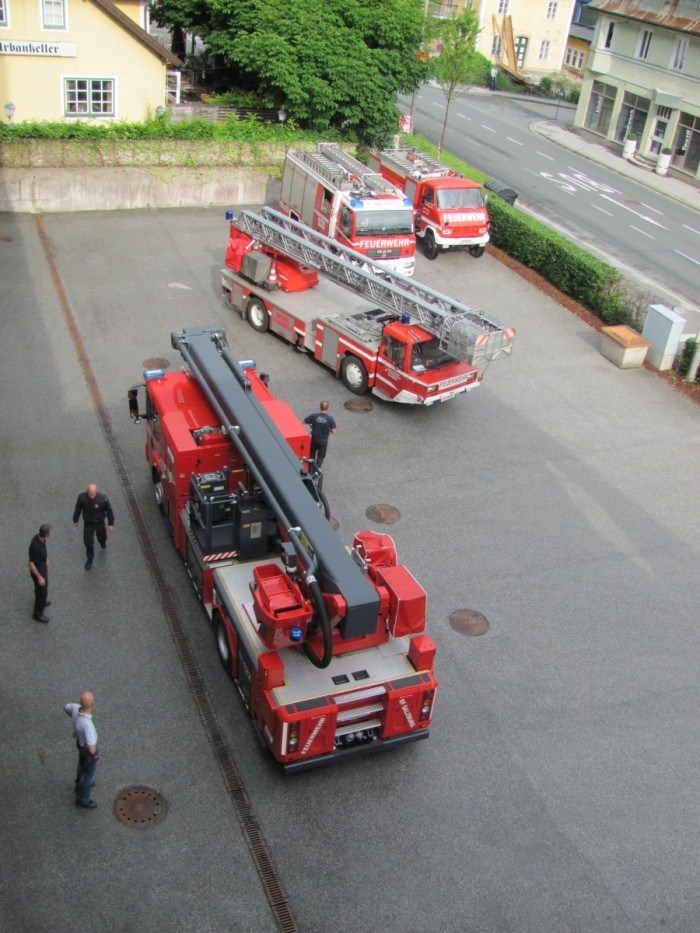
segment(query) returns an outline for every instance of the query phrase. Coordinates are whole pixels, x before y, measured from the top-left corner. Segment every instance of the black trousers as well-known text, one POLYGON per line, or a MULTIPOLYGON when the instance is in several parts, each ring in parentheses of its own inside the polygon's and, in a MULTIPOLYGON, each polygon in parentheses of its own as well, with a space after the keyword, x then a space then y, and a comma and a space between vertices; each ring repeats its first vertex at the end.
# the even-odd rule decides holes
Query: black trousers
POLYGON ((312 439, 311 450, 311 457, 315 460, 317 467, 320 468, 326 456, 327 450, 327 444, 316 444, 312 439))
POLYGON ((104 522, 99 525, 84 523, 84 542, 86 549, 86 555, 88 560, 92 561, 94 557, 94 537, 96 536, 98 541, 103 549, 106 547, 107 535, 106 528, 104 522))
POLYGON ((48 595, 48 580, 47 576, 43 575, 44 585, 40 586, 36 578, 32 573, 30 575, 34 585, 34 591, 35 595, 34 604, 34 615, 42 615, 44 611, 48 595))

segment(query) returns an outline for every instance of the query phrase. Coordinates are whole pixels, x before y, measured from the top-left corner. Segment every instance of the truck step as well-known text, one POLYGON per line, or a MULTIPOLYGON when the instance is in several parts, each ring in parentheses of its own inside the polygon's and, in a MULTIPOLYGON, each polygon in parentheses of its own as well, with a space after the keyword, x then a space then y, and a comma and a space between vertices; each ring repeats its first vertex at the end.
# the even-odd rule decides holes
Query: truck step
POLYGON ((346 704, 369 699, 373 697, 382 696, 386 694, 386 690, 385 686, 380 684, 376 686, 357 691, 340 694, 334 696, 335 703, 340 706, 346 704))
POLYGON ((337 715, 337 722, 347 722, 362 716, 368 716, 382 712, 384 707, 382 703, 376 703, 367 705, 360 707, 355 707, 348 709, 339 711, 337 715))
POLYGON ((364 731, 381 727, 381 720, 377 719, 371 719, 362 722, 354 723, 338 727, 335 732, 335 738, 354 732, 364 731))

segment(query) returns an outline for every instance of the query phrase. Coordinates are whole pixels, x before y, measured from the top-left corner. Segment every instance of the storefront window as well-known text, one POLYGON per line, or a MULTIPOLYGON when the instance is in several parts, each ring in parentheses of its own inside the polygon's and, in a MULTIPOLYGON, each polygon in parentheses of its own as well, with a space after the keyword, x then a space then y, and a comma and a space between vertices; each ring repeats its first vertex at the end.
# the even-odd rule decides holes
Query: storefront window
POLYGON ((696 176, 700 163, 700 117, 685 113, 681 113, 673 146, 674 153, 673 160, 673 167, 696 176))
POLYGON ((641 136, 644 131, 650 106, 649 99, 626 92, 623 98, 623 102, 618 120, 614 137, 616 141, 621 142, 628 136, 633 133, 641 136))
POLYGON ((594 80, 589 100, 584 124, 585 128, 606 137, 609 128, 617 91, 616 87, 594 80))

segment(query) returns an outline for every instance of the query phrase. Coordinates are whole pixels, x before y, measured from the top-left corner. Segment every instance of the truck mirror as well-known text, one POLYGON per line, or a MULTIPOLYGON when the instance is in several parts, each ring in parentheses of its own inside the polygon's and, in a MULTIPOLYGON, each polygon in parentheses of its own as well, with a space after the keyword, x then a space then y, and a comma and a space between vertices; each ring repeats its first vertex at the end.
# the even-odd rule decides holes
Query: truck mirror
POLYGON ((135 387, 128 391, 128 403, 130 418, 133 419, 135 424, 140 424, 141 420, 141 416, 139 412, 138 401, 138 391, 135 387))

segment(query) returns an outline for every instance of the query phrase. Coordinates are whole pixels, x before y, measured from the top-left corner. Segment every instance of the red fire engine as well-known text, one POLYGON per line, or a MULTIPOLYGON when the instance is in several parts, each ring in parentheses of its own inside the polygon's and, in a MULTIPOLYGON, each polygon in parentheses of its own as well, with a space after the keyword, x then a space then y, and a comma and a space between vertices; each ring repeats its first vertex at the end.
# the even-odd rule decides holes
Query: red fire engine
POLYGON ((222 332, 211 328, 190 328, 172 335, 172 346, 181 353, 189 368, 184 372, 145 371, 146 454, 152 473, 156 499, 212 624, 220 662, 234 681, 261 740, 288 772, 333 761, 355 752, 371 752, 428 737, 437 682, 433 674, 435 646, 425 629, 426 594, 407 569, 398 563, 392 537, 366 530, 356 535, 351 549, 346 549, 326 519, 319 474, 309 459, 310 435, 286 404, 274 397, 251 361, 237 363, 222 332))
POLYGON ((435 259, 441 249, 465 248, 475 257, 483 255, 489 236, 490 220, 480 186, 424 153, 413 149, 392 149, 370 152, 368 165, 391 183, 400 187, 411 201, 416 212, 416 235, 421 239, 424 254, 429 259, 435 259))
POLYGON ((404 275, 413 275, 415 246, 413 206, 400 189, 332 143, 320 143, 315 153, 298 150, 288 150, 284 161, 280 207, 281 212, 371 259, 379 261, 388 268, 404 275))
POLYGON ((486 363, 511 353, 515 330, 367 259, 358 261, 357 253, 269 208, 263 208, 258 214, 244 210, 232 218, 221 284, 223 298, 259 332, 270 330, 339 374, 350 391, 360 395, 368 390, 388 401, 428 405, 444 401, 478 386, 486 363))

